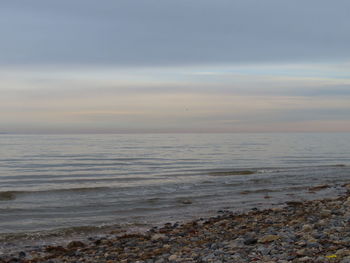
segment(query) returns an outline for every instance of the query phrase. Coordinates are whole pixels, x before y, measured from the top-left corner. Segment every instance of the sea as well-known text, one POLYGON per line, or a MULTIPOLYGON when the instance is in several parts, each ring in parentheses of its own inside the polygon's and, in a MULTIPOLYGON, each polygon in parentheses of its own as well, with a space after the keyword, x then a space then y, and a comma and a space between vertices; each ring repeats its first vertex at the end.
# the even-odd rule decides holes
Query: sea
POLYGON ((350 133, 286 133, 206 134, 108 134, 40 135, 16 135, 4 134, 0 135, 0 247, 18 244, 19 240, 36 240, 44 243, 45 238, 95 234, 103 231, 145 228, 167 222, 181 222, 195 218, 215 215, 219 210, 242 211, 254 208, 260 209, 273 206, 280 206, 290 200, 306 200, 335 197, 344 191, 343 185, 350 182, 350 133), (313 186, 323 186, 315 190, 313 186))

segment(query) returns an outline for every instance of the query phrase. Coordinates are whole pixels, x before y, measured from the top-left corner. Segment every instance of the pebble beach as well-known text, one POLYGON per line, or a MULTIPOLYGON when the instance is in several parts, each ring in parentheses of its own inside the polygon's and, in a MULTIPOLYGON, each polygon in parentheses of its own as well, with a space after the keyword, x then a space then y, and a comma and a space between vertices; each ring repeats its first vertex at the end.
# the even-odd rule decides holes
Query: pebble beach
POLYGON ((350 263, 350 1, 322 1, 234 0, 200 1, 54 0, 0 1, 0 244, 0 263, 332 263, 350 263))
POLYGON ((3 254, 0 258, 1 263, 19 262, 24 263, 88 262, 111 263, 115 262, 128 263, 205 262, 272 262, 338 262, 345 263, 350 261, 350 185, 343 185, 347 192, 340 196, 328 199, 299 202, 295 201, 288 202, 282 207, 278 207, 261 210, 254 208, 244 213, 222 210, 218 211, 217 216, 209 218, 201 218, 185 223, 168 223, 160 227, 154 227, 143 233, 131 233, 117 234, 111 233, 102 237, 90 237, 87 242, 77 241, 72 241, 63 246, 47 245, 27 251, 22 251, 11 254, 3 254))

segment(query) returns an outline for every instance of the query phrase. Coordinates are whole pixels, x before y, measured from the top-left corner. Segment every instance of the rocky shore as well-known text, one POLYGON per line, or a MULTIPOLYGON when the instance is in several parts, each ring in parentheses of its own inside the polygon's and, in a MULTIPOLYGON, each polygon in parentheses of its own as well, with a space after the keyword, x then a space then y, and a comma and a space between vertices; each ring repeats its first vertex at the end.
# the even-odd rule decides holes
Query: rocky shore
MULTIPOLYGON (((218 216, 207 219, 199 219, 183 224, 166 224, 161 227, 155 227, 142 234, 109 235, 102 237, 89 238, 89 242, 73 241, 66 246, 47 246, 28 251, 19 252, 13 255, 0 255, 0 263, 19 262, 19 263, 40 262, 52 263, 61 262, 81 262, 110 263, 115 262, 130 263, 201 262, 238 262, 333 262, 350 263, 350 193, 348 193, 336 198, 302 202, 287 202, 285 207, 260 210, 255 208, 245 213, 236 213, 229 211, 218 211, 218 216)), ((350 189, 348 184, 345 188, 350 189)))

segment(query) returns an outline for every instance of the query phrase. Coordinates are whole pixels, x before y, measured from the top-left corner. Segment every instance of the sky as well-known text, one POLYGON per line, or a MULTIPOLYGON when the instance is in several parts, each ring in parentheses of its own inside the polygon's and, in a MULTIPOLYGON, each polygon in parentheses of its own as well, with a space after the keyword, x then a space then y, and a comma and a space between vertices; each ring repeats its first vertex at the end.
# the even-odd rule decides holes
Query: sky
POLYGON ((44 0, 0 1, 0 133, 132 133, 175 132, 350 132, 350 17, 348 13, 350 2, 346 0, 329 1, 321 0, 296 1, 274 0, 146 0, 73 0, 48 1, 44 0))

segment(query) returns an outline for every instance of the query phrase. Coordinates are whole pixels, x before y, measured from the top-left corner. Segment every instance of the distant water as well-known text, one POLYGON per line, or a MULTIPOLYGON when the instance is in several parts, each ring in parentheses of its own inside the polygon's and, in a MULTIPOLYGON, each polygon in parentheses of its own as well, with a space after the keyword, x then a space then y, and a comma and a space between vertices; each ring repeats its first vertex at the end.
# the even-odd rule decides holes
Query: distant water
POLYGON ((17 234, 30 232, 93 228, 114 225, 145 225, 168 221, 188 219, 194 216, 209 215, 220 209, 229 209, 236 210, 273 204, 279 204, 291 199, 310 199, 336 195, 340 190, 339 185, 350 181, 350 134, 339 133, 327 134, 289 134, 166 134, 144 135, 0 135, 0 236, 7 238, 9 233, 17 234), (308 186, 330 183, 333 187, 309 194, 308 186))

